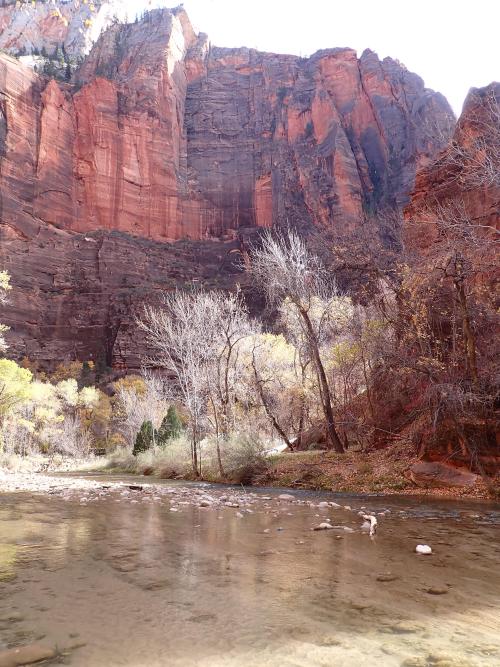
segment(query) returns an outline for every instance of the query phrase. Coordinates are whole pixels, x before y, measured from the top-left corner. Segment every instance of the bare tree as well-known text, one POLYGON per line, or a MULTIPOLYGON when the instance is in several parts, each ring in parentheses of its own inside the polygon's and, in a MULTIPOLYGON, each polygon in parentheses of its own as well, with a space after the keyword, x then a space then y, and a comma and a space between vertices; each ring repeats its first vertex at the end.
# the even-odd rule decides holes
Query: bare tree
POLYGON ((270 357, 270 350, 256 337, 253 341, 251 352, 251 366, 253 374, 253 382, 258 398, 271 425, 291 451, 295 450, 293 440, 290 436, 291 425, 290 420, 290 411, 286 413, 285 419, 281 419, 281 405, 284 399, 287 403, 290 399, 285 380, 286 371, 278 359, 270 357))
POLYGON ((169 402, 165 394, 165 384, 162 379, 152 373, 148 369, 144 369, 142 378, 144 382, 144 386, 129 386, 118 383, 116 395, 119 429, 129 446, 133 446, 135 438, 143 422, 150 420, 157 429, 160 425, 162 420, 168 410, 169 402))
POLYGON ((231 429, 235 426, 234 410, 235 398, 234 384, 238 382, 239 364, 239 345, 257 326, 251 322, 240 291, 235 293, 224 293, 216 291, 210 293, 210 298, 212 302, 212 316, 210 321, 213 327, 214 345, 214 359, 206 367, 207 375, 206 379, 209 390, 209 398, 212 409, 216 438, 217 455, 220 476, 225 477, 220 448, 220 438, 227 438, 231 429))
POLYGON ((469 101, 470 109, 458 122, 456 132, 446 151, 445 161, 457 167, 457 180, 465 189, 479 187, 500 187, 500 86, 496 89, 492 86, 483 91, 474 91, 469 101))
POLYGON ((209 404, 212 410, 217 440, 218 467, 223 476, 223 468, 218 436, 226 437, 233 420, 232 413, 234 398, 233 390, 237 369, 237 345, 250 331, 251 326, 240 294, 228 294, 198 290, 194 292, 177 292, 165 295, 161 308, 146 307, 144 317, 139 324, 146 333, 156 354, 147 361, 151 365, 165 370, 168 380, 169 396, 183 405, 190 416, 193 470, 197 474, 201 474, 200 450, 199 446, 204 427, 209 418, 209 404))
POLYGON ((253 251, 251 272, 263 289, 269 303, 274 306, 279 306, 287 299, 298 314, 310 355, 316 370, 322 408, 325 419, 329 445, 339 452, 344 452, 344 446, 338 434, 333 412, 330 388, 320 346, 326 323, 329 319, 331 301, 339 296, 335 285, 329 278, 319 259, 310 253, 304 241, 293 231, 289 231, 284 235, 267 232, 262 239, 262 247, 253 251), (325 305, 322 313, 315 323, 312 313, 319 301, 325 305))

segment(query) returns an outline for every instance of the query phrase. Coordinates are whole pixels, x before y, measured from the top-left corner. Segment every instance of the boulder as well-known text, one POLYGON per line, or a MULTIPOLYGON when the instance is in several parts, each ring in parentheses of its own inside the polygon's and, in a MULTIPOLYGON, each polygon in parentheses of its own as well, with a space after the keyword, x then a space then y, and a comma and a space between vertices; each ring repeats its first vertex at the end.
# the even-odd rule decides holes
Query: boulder
POLYGON ((413 482, 421 487, 471 487, 480 479, 479 476, 464 469, 457 468, 438 462, 418 462, 411 467, 410 472, 410 477, 413 482))

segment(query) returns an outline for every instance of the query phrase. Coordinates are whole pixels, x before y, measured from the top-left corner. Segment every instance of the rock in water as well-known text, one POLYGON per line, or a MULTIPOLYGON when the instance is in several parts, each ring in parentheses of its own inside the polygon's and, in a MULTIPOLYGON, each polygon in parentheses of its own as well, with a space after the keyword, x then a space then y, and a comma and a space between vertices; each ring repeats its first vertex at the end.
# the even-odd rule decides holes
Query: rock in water
POLYGON ((333 527, 330 523, 322 522, 317 526, 313 528, 314 531, 318 531, 325 530, 333 529, 333 527))
POLYGON ((41 644, 33 644, 27 646, 15 648, 3 651, 0 651, 0 667, 18 667, 22 665, 28 665, 52 658, 56 657, 56 651, 48 646, 41 644))
POLYGON ((415 550, 417 554, 427 555, 432 554, 432 550, 430 546, 426 545, 417 545, 415 550))

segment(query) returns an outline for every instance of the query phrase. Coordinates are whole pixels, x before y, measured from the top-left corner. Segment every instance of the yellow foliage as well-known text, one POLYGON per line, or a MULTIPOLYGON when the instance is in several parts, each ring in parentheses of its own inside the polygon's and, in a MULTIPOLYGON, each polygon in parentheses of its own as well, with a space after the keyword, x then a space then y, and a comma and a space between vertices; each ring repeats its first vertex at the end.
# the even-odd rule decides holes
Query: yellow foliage
POLYGON ((139 397, 145 396, 146 392, 146 385, 142 377, 135 375, 128 375, 116 381, 113 385, 116 392, 123 390, 131 390, 135 392, 139 397))
POLYGON ((0 291, 8 292, 11 288, 10 282, 10 278, 9 274, 5 271, 0 271, 0 291))
POLYGON ((62 363, 58 364, 55 370, 51 376, 51 380, 56 383, 64 380, 73 379, 79 378, 81 374, 83 366, 83 363, 78 361, 71 361, 73 362, 62 363))
POLYGON ((0 417, 4 416, 10 412, 16 405, 26 402, 30 396, 30 385, 32 378, 32 373, 27 369, 21 368, 16 362, 5 359, 0 359, 0 417))

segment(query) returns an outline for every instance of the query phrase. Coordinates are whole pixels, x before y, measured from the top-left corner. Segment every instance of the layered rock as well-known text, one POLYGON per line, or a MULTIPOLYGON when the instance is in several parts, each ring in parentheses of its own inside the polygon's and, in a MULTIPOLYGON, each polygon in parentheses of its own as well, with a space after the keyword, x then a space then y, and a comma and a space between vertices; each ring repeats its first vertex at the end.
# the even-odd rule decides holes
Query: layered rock
POLYGON ((221 238, 247 226, 268 226, 277 222, 306 225, 357 225, 367 213, 406 203, 417 166, 428 160, 443 143, 442 129, 448 126, 452 115, 444 98, 425 89, 421 80, 390 59, 380 60, 368 50, 358 59, 353 49, 338 49, 318 53, 308 60, 253 51, 210 48, 204 36, 196 37, 184 10, 156 10, 134 24, 115 24, 101 37, 75 77, 74 87, 38 78, 4 58, 0 65, 5 81, 7 144, 14 148, 5 158, 18 163, 18 147, 11 138, 20 123, 29 122, 25 182, 31 182, 33 217, 75 231, 113 229, 159 240, 221 238), (429 135, 424 124, 436 126, 435 135, 429 135))
POLYGON ((462 218, 482 227, 487 235, 500 227, 500 83, 493 83, 486 87, 471 90, 464 104, 463 110, 450 143, 436 160, 418 172, 410 203, 405 210, 406 221, 413 222, 404 228, 407 246, 423 255, 438 241, 438 229, 436 225, 425 223, 427 218, 431 224, 437 209, 459 202, 462 218))
POLYGON ((36 357, 47 363, 62 357, 103 358, 109 363, 136 365, 139 347, 120 342, 133 328, 132 305, 175 283, 179 261, 183 262, 181 282, 189 277, 225 283, 225 254, 242 250, 242 239, 253 230, 279 224, 352 228, 386 207, 400 207, 408 200, 417 167, 427 164, 444 143, 454 116, 443 97, 424 88, 422 80, 392 59, 380 60, 368 50, 359 59, 351 48, 322 51, 307 59, 239 49, 212 48, 205 36, 195 34, 183 9, 153 11, 133 24, 114 23, 102 34, 69 84, 43 78, 7 55, 0 56, 0 216, 0 263, 12 273, 13 301, 3 319, 12 325, 12 353, 36 357))
POLYGON ((115 22, 133 18, 137 12, 146 8, 148 3, 135 0, 136 10, 133 15, 128 4, 119 0, 36 0, 3 0, 0 9, 0 49, 15 55, 21 55, 45 52, 49 55, 62 47, 69 57, 78 58, 88 53, 103 31, 115 22))

